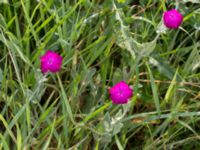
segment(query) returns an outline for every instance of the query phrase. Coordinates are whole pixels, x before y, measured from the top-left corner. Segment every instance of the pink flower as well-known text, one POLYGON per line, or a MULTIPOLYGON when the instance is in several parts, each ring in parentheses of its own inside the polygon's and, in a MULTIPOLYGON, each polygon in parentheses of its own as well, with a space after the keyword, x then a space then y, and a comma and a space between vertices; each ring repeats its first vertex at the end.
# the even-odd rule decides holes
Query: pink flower
POLYGON ((181 24, 183 20, 183 18, 182 14, 177 11, 176 9, 171 9, 173 10, 169 10, 165 12, 164 12, 163 16, 163 20, 166 27, 173 29, 174 29, 178 28, 181 24))
POLYGON ((127 85, 125 81, 121 81, 119 82, 109 89, 110 97, 114 105, 115 104, 123 104, 127 103, 130 98, 131 98, 133 94, 133 90, 127 85))
POLYGON ((62 57, 57 53, 50 50, 48 50, 44 55, 40 57, 41 67, 42 73, 46 73, 49 72, 49 71, 54 73, 59 71, 61 69, 62 61, 62 57))

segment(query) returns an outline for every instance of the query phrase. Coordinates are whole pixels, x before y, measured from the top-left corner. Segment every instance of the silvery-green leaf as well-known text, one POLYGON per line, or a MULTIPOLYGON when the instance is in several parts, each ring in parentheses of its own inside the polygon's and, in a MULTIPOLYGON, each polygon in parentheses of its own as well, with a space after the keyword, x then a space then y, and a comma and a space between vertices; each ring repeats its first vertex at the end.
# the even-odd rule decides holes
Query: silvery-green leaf
POLYGON ((143 43, 140 45, 139 46, 138 50, 139 48, 139 52, 140 56, 145 57, 150 55, 154 50, 156 46, 157 41, 155 40, 153 40, 153 41, 145 43, 143 43))
POLYGON ((123 127, 123 124, 119 122, 117 123, 113 126, 113 130, 112 135, 115 135, 120 132, 122 127, 123 127))
POLYGON ((110 133, 106 133, 108 134, 103 135, 101 139, 101 144, 106 144, 110 143, 112 139, 112 135, 110 133))
POLYGON ((200 1, 198 0, 181 0, 185 3, 189 2, 194 3, 200 3, 200 1))
POLYGON ((8 4, 8 0, 0 0, 0 4, 3 3, 8 4))
POLYGON ((167 30, 166 26, 162 23, 164 22, 162 21, 158 24, 156 32, 159 34, 165 34, 167 30))
POLYGON ((115 116, 115 118, 114 118, 116 122, 120 120, 123 116, 122 109, 120 109, 115 116))

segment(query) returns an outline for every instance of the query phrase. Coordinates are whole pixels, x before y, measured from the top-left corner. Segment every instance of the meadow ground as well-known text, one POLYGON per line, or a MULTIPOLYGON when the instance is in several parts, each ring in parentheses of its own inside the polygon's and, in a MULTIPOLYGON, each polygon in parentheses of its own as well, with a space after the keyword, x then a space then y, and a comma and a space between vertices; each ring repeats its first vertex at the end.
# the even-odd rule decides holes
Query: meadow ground
POLYGON ((7 150, 41 150, 60 150, 64 149, 73 150, 138 150, 143 149, 148 150, 189 149, 199 149, 200 145, 200 67, 200 1, 194 0, 85 0, 0 0, 0 131, 0 149, 7 150), (133 90, 133 95, 127 104, 113 104, 109 95, 109 89, 123 79, 133 90), (54 51, 62 56, 62 66, 58 73, 41 73, 40 58, 48 50, 54 51), (167 28, 163 23, 163 12, 176 8, 184 17, 182 24, 176 29, 167 28))

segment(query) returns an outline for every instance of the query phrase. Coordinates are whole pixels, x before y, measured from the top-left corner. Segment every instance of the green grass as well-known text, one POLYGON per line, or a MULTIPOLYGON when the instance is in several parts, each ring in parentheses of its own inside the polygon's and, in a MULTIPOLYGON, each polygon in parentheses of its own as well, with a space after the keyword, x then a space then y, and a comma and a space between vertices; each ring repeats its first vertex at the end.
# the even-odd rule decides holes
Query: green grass
POLYGON ((49 149, 90 150, 101 150, 117 149, 122 150, 181 149, 198 149, 200 145, 200 72, 200 42, 200 2, 186 0, 182 1, 130 0, 40 0, 8 0, 0 1, 0 112, 0 149, 6 150, 13 149, 22 150, 40 149, 45 150, 49 149), (108 89, 120 80, 125 80, 134 90, 134 96, 127 105, 113 105, 109 98, 108 89), (63 64, 60 73, 43 75, 40 70, 40 58, 49 48, 63 55, 63 64), (162 25, 162 12, 172 8, 178 8, 184 16, 184 21, 180 28, 176 30, 165 29, 162 25))

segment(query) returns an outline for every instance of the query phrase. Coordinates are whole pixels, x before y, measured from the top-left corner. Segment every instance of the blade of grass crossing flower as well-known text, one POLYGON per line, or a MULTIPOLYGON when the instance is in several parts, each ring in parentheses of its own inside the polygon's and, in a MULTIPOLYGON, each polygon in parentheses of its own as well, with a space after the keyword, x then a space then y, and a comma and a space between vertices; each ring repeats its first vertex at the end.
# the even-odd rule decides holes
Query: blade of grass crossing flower
POLYGON ((160 104, 157 92, 157 88, 155 83, 154 80, 153 75, 149 66, 147 62, 146 65, 149 73, 151 86, 153 94, 153 98, 154 100, 157 112, 159 115, 161 113, 160 108, 160 104))

